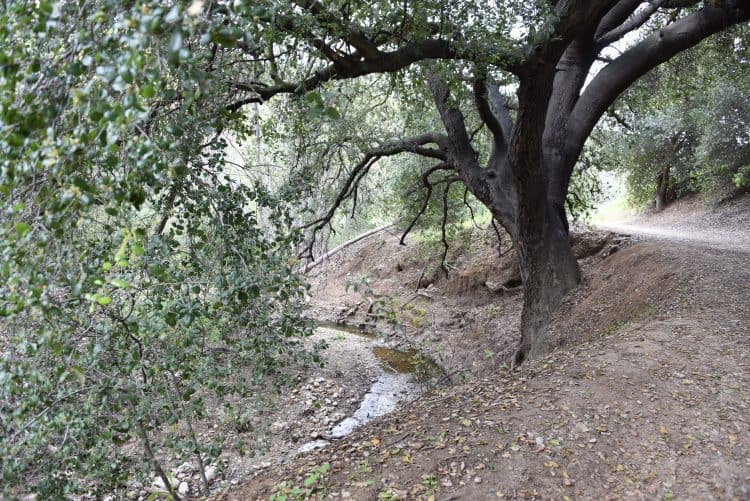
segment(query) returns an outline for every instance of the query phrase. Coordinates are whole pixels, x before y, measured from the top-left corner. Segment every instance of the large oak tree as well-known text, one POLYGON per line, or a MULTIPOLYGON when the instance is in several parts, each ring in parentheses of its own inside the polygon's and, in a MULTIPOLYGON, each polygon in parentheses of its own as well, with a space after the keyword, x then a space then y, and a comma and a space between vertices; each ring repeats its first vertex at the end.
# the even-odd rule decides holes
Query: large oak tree
MULTIPOLYGON (((528 4, 512 2, 477 3, 473 2, 377 2, 297 0, 284 5, 262 1, 255 9, 254 39, 237 43, 235 50, 251 53, 266 66, 251 80, 233 82, 236 99, 227 107, 235 111, 250 103, 262 103, 280 94, 301 95, 335 80, 352 79, 371 74, 410 71, 424 79, 445 127, 370 150, 353 169, 329 211, 312 224, 313 229, 321 229, 375 161, 384 156, 407 152, 435 159, 438 163, 429 172, 452 170, 511 236, 519 251, 524 285, 524 298, 520 344, 513 363, 519 363, 540 348, 545 324, 566 293, 580 282, 580 272, 569 241, 565 201, 574 168, 586 141, 600 118, 624 90, 653 68, 717 32, 750 19, 750 1, 588 1, 560 0, 528 4), (452 95, 452 82, 470 82, 476 112, 491 134, 493 146, 489 161, 482 164, 465 119, 466 105, 452 95), (292 59, 307 69, 292 79, 283 74, 292 59), (512 109, 502 92, 510 81, 515 85, 517 100, 512 109), (422 62, 433 61, 434 71, 422 62)), ((244 18, 230 8, 217 6, 213 14, 225 16, 227 24, 243 29, 244 18)))

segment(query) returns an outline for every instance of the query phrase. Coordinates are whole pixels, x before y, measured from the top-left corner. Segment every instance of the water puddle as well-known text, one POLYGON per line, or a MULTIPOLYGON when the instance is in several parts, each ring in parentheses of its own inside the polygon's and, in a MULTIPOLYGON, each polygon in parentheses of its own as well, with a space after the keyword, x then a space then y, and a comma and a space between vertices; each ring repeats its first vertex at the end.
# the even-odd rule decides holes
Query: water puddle
MULTIPOLYGON (((416 378, 439 374, 439 369, 437 365, 414 350, 396 350, 379 344, 377 335, 372 332, 359 329, 355 327, 327 322, 318 322, 319 328, 362 337, 371 342, 369 348, 379 362, 383 371, 372 385, 354 414, 342 420, 331 429, 329 436, 333 438, 340 438, 350 434, 357 428, 377 417, 387 414, 395 410, 403 402, 412 400, 421 394, 422 388, 416 378)), ((298 453, 306 452, 324 447, 329 444, 325 439, 306 443, 299 448, 298 453)))
POLYGON ((359 427, 375 418, 389 413, 395 410, 398 404, 410 398, 419 395, 421 389, 411 374, 401 373, 387 373, 380 376, 365 395, 358 409, 351 417, 347 417, 332 429, 330 435, 335 438, 340 438, 349 434, 359 427))
POLYGON ((315 324, 317 328, 335 331, 350 334, 370 340, 377 340, 378 336, 373 330, 365 328, 360 328, 355 326, 323 320, 316 320, 315 324))

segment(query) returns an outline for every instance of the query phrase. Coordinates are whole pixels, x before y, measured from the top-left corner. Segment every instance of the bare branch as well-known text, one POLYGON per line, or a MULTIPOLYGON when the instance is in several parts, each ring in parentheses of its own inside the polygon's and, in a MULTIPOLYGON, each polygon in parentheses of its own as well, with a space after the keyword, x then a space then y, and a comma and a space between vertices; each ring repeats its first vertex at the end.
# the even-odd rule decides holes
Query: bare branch
POLYGON ((436 144, 441 145, 445 143, 446 139, 443 135, 435 133, 427 133, 421 135, 390 143, 372 149, 365 152, 363 157, 352 169, 327 212, 322 216, 302 226, 302 229, 310 229, 310 240, 301 252, 301 256, 306 256, 313 260, 313 250, 317 233, 331 223, 336 212, 345 200, 353 198, 355 205, 360 183, 381 157, 391 156, 402 153, 412 153, 441 160, 446 160, 447 156, 442 148, 428 148, 423 145, 430 144, 436 144))
POLYGON ((474 81, 474 93, 475 103, 481 119, 487 126, 494 138, 496 145, 504 150, 507 149, 507 139, 501 126, 499 121, 491 109, 488 100, 488 92, 485 79, 482 77, 474 81))
POLYGON ((594 39, 598 39, 627 21, 627 20, 643 2, 643 0, 619 0, 602 19, 598 26, 594 35, 594 39))
POLYGON ((475 183, 477 179, 481 178, 482 170, 478 162, 478 154, 471 144, 470 138, 466 129, 464 116, 457 106, 449 102, 450 92, 448 85, 435 75, 430 75, 428 84, 448 135, 448 154, 449 158, 470 186, 475 183))
POLYGON ((598 48, 602 48, 617 41, 627 34, 639 28, 648 21, 651 17, 660 7, 664 2, 664 0, 657 0, 656 2, 648 4, 644 9, 637 11, 622 24, 597 38, 596 41, 598 48))
POLYGON ((403 233, 399 243, 401 245, 405 245, 405 238, 412 230, 427 208, 433 191, 433 186, 429 179, 430 175, 440 170, 456 170, 453 166, 447 163, 442 163, 434 166, 429 169, 422 174, 421 178, 423 186, 426 188, 427 192, 420 209, 403 233))
POLYGON ((443 197, 443 211, 441 225, 441 240, 444 248, 441 260, 441 269, 444 271, 446 278, 450 275, 446 266, 446 260, 449 249, 449 244, 447 240, 447 232, 446 230, 448 218, 448 199, 450 188, 453 182, 449 182, 444 188, 443 197))

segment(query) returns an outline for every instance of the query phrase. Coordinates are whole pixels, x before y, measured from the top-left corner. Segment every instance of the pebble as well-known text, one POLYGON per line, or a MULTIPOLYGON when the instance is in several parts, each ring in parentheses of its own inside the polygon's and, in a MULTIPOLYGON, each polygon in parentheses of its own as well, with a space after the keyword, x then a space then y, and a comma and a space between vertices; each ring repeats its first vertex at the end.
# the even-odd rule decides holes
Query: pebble
POLYGON ((209 482, 213 481, 217 476, 218 471, 216 467, 214 466, 209 466, 205 469, 205 473, 206 479, 209 482))
POLYGON ((184 496, 188 494, 190 492, 190 488, 188 483, 184 481, 182 482, 180 482, 180 483, 177 490, 179 494, 184 496))

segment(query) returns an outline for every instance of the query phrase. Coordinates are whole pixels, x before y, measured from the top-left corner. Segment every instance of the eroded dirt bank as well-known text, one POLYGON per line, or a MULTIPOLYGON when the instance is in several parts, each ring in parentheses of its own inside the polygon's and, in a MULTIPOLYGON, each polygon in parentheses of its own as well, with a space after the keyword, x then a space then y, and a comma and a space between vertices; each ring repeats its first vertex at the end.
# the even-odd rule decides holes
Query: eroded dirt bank
MULTIPOLYGON (((355 244, 318 266, 310 276, 312 287, 309 314, 319 319, 373 328, 398 345, 422 351, 427 357, 439 363, 454 382, 494 373, 496 368, 509 360, 517 345, 522 297, 522 284, 515 254, 506 241, 499 249, 494 231, 473 229, 457 237, 447 259, 448 277, 439 266, 442 249, 434 247, 425 249, 415 241, 407 240, 408 246, 399 245, 400 232, 394 229, 355 244)), ((585 273, 631 243, 629 238, 609 232, 578 230, 573 234, 574 250, 585 273)))
MULTIPOLYGON (((298 486, 317 499, 492 499, 496 498, 543 499, 581 498, 590 499, 746 499, 750 497, 750 342, 750 249, 726 249, 699 241, 671 240, 637 242, 629 246, 609 240, 584 263, 585 284, 570 296, 551 327, 550 356, 527 363, 513 374, 502 368, 494 354, 503 352, 493 336, 513 328, 515 292, 493 288, 490 279, 503 270, 485 268, 472 273, 485 283, 477 295, 465 293, 478 279, 471 278, 461 294, 443 293, 451 286, 437 282, 427 292, 442 299, 434 303, 435 338, 452 331, 453 340, 484 351, 483 341, 493 353, 474 366, 468 354, 455 366, 469 368, 477 377, 451 387, 436 389, 408 407, 371 423, 325 449, 302 456, 223 494, 222 499, 262 499, 298 486), (485 332, 491 317, 498 328, 485 332), (325 473, 315 470, 325 463, 331 466, 325 473)), ((412 285, 402 280, 403 298, 413 294, 412 285)), ((382 259, 372 267, 377 275, 379 266, 396 266, 382 259)), ((346 274, 346 266, 357 266, 352 259, 342 263, 340 273, 346 274)))

